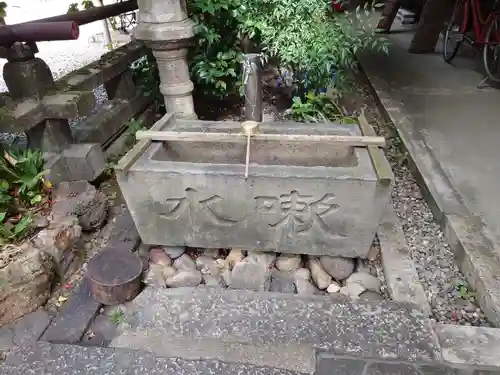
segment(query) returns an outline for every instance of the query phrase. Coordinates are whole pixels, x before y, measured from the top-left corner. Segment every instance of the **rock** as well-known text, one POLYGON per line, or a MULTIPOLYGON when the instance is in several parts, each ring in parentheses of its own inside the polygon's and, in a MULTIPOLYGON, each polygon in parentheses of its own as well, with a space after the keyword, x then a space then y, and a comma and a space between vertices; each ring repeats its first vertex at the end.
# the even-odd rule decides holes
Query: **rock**
POLYGON ((245 260, 258 264, 265 268, 271 269, 276 259, 276 254, 274 253, 268 252, 254 251, 252 252, 248 252, 247 257, 245 260))
POLYGON ((311 276, 311 273, 309 269, 305 268, 299 268, 294 274, 295 278, 299 278, 303 279, 310 280, 311 276))
POLYGON ((86 181, 65 182, 60 183, 53 193, 52 197, 55 202, 52 207, 52 211, 54 220, 64 216, 73 215, 77 216, 79 223, 83 230, 90 231, 99 229, 105 224, 108 213, 108 201, 106 195, 102 192, 98 191, 93 185, 86 181))
POLYGON ((219 256, 219 250, 218 248, 204 249, 203 255, 206 256, 213 258, 218 258, 219 256))
POLYGON ((185 253, 185 247, 183 246, 162 246, 163 251, 172 259, 174 260, 178 258, 185 253))
POLYGON ((163 288, 166 286, 165 277, 163 272, 165 268, 161 266, 156 264, 151 264, 148 270, 146 271, 144 279, 144 283, 149 286, 152 287, 159 288, 163 288))
POLYGON ((376 277, 366 273, 358 272, 352 274, 346 281, 346 286, 353 283, 357 283, 363 286, 367 290, 380 293, 381 287, 381 281, 376 277))
POLYGON ((149 252, 149 259, 151 263, 162 266, 166 267, 167 266, 171 266, 172 262, 172 261, 168 255, 160 248, 151 248, 149 252))
POLYGON ((162 270, 165 280, 170 277, 176 274, 177 272, 178 271, 174 268, 170 266, 163 267, 163 270, 162 270))
POLYGON ((308 264, 311 274, 312 279, 315 283, 318 288, 322 290, 326 289, 332 282, 332 278, 323 268, 318 258, 313 257, 309 257, 308 264))
POLYGON ((47 227, 50 223, 47 217, 46 216, 38 215, 34 215, 32 219, 31 227, 35 229, 38 229, 47 227))
POLYGON ((334 282, 333 282, 328 286, 327 291, 329 293, 336 293, 340 291, 341 287, 338 283, 334 282))
POLYGON ((222 286, 222 280, 220 275, 216 276, 215 276, 209 274, 205 274, 207 275, 203 275, 203 280, 205 285, 208 286, 215 287, 222 286))
POLYGON ((356 283, 352 283, 340 288, 339 292, 348 296, 351 298, 356 299, 366 290, 361 284, 356 283))
POLYGON ((359 296, 360 299, 370 301, 378 301, 386 299, 380 294, 372 291, 366 291, 362 293, 359 296))
POLYGON ((279 271, 278 269, 271 269, 271 276, 270 291, 274 292, 287 293, 291 293, 296 294, 296 288, 294 282, 294 277, 292 273, 288 272, 279 271))
POLYGON ((222 280, 225 286, 228 287, 231 283, 231 270, 228 268, 226 268, 222 270, 221 275, 222 280))
POLYGON ((300 278, 295 278, 294 283, 296 287, 297 293, 298 295, 303 296, 309 296, 317 293, 319 291, 318 290, 314 284, 309 280, 300 278))
POLYGON ((291 272, 295 271, 300 268, 302 260, 301 259, 300 255, 290 254, 282 254, 277 258, 276 263, 276 268, 281 271, 291 272))
POLYGON ((57 263, 50 253, 43 251, 27 243, 17 246, 9 245, 4 247, 0 252, 0 326, 8 324, 21 317, 36 310, 48 300, 51 294, 52 284, 56 277, 56 273, 57 263))
POLYGON ((374 261, 379 257, 380 249, 378 246, 374 246, 372 245, 367 255, 367 259, 371 261, 374 261))
POLYGON ((347 258, 335 256, 330 256, 324 255, 319 258, 319 261, 326 272, 336 280, 341 281, 345 279, 351 275, 354 271, 355 263, 352 258, 347 258))
POLYGON ((202 275, 199 270, 193 269, 183 269, 166 279, 166 285, 171 288, 180 287, 193 287, 199 285, 202 281, 202 275))
POLYGON ((32 240, 33 244, 39 249, 44 252, 46 252, 53 256, 57 263, 58 263, 62 260, 64 252, 71 249, 75 242, 80 238, 82 230, 81 226, 78 223, 78 219, 74 216, 67 216, 65 217, 61 217, 51 222, 49 226, 40 231, 32 240))
POLYGON ((257 259, 259 258, 254 258, 254 260, 245 259, 234 264, 231 274, 229 287, 232 289, 244 289, 256 291, 268 291, 270 287, 270 270, 264 266, 262 262, 257 259))
POLYGON ((175 268, 179 270, 195 270, 197 269, 195 261, 187 254, 185 253, 181 255, 181 256, 174 260, 173 264, 174 268, 175 268))
POLYGON ((238 249, 232 249, 226 258, 226 262, 228 263, 230 269, 232 269, 236 263, 244 259, 245 256, 244 255, 242 250, 238 249))
POLYGON ((371 274, 371 271, 369 265, 366 260, 362 259, 357 259, 356 262, 356 271, 354 272, 359 272, 364 273, 371 274))
POLYGON ((201 255, 195 260, 196 268, 200 270, 201 270, 204 268, 208 269, 213 266, 214 266, 215 262, 214 258, 205 255, 201 255))
POLYGON ((309 269, 305 268, 299 268, 294 274, 294 283, 296 287, 297 294, 302 296, 306 296, 315 294, 319 291, 314 284, 310 281, 311 273, 309 269))

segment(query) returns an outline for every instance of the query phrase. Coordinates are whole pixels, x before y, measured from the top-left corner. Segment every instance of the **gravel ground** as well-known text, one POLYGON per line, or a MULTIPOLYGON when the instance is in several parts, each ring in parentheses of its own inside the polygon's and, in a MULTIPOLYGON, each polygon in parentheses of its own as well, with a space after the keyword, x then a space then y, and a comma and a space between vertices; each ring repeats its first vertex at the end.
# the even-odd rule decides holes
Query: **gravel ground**
POLYGON ((366 115, 369 121, 374 127, 378 134, 383 135, 389 140, 389 146, 385 152, 392 167, 395 179, 392 195, 393 205, 403 230, 420 279, 432 308, 435 321, 443 323, 479 326, 489 326, 482 311, 478 306, 473 292, 455 262, 453 254, 441 231, 414 178, 406 165, 406 155, 401 152, 400 142, 392 125, 385 122, 378 110, 371 94, 367 87, 360 84, 357 91, 358 95, 363 98, 367 106, 366 115))

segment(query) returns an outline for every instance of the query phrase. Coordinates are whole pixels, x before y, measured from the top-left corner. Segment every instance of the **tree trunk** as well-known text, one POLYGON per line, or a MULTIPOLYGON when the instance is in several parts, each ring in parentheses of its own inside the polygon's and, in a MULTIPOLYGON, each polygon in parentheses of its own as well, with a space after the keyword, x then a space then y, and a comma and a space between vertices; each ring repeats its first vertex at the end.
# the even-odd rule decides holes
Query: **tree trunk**
POLYGON ((401 0, 386 0, 384 4, 384 8, 381 17, 377 26, 377 30, 382 31, 389 32, 392 25, 399 9, 401 5, 401 0))
POLYGON ((409 52, 417 54, 432 53, 434 52, 439 36, 444 26, 445 21, 451 16, 455 0, 426 0, 416 32, 409 48, 409 52))
MULTIPOLYGON (((109 49, 112 49, 112 41, 108 23, 107 20, 108 19, 105 19, 101 21, 103 26, 104 40, 105 47, 106 46, 108 46, 109 49)), ((98 0, 98 2, 100 6, 104 6, 104 4, 103 0, 98 0)))

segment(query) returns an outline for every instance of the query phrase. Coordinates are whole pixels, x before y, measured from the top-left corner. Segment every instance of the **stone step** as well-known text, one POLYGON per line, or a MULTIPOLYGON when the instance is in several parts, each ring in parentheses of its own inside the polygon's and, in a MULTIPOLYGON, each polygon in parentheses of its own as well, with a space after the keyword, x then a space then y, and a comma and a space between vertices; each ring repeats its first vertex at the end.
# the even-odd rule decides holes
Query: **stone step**
POLYGON ((28 347, 17 347, 7 353, 5 360, 0 366, 0 375, 13 375, 26 374, 49 375, 57 374, 72 375, 82 375, 86 374, 99 375, 120 375, 124 374, 131 375, 192 375, 196 374, 203 375, 301 375, 300 373, 241 363, 226 363, 212 360, 196 361, 173 358, 161 358, 151 353, 124 349, 54 344, 43 342, 38 342, 28 347))
POLYGON ((363 301, 353 302, 341 296, 319 296, 303 297, 278 293, 208 288, 177 288, 173 289, 147 288, 133 301, 127 305, 116 337, 111 344, 112 347, 135 349, 148 351, 163 357, 179 357, 190 360, 203 359, 216 359, 226 362, 245 363, 304 373, 314 373, 317 352, 331 353, 337 355, 409 361, 430 361, 439 360, 439 349, 436 337, 430 324, 420 312, 407 305, 388 301, 374 302, 363 301))

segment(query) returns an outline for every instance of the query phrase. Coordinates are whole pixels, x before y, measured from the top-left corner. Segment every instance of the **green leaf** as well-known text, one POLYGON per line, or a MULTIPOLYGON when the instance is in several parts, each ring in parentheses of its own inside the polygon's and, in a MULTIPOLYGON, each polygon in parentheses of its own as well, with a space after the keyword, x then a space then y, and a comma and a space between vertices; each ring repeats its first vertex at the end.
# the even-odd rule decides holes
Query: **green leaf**
POLYGON ((33 220, 31 216, 24 216, 15 226, 14 230, 14 234, 18 237, 24 233, 32 222, 32 220, 33 220))
POLYGON ((31 204, 36 204, 41 202, 42 200, 42 195, 38 194, 34 196, 30 201, 31 204))

